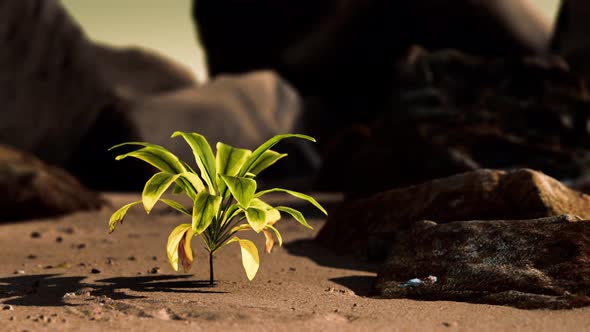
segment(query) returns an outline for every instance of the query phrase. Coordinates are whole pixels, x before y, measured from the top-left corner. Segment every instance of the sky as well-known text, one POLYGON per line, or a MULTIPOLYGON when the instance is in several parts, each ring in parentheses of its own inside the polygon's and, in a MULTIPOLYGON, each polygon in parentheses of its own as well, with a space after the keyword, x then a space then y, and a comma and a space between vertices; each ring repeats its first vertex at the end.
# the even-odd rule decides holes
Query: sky
MULTIPOLYGON (((89 37, 96 40, 119 46, 141 46, 156 50, 190 67, 200 81, 206 80, 207 75, 204 55, 197 41, 196 31, 192 22, 190 9, 192 0, 61 0, 72 16, 80 23, 89 37)), ((537 5, 547 16, 554 17, 557 9, 558 0, 528 0, 537 5)))

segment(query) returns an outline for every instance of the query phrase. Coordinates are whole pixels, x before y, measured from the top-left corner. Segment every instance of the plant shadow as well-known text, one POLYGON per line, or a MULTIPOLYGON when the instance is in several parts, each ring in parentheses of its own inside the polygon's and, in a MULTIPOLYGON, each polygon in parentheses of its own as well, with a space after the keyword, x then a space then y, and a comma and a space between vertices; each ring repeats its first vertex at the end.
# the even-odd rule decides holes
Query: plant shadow
POLYGON ((315 241, 310 239, 306 239, 304 240, 299 240, 287 243, 284 244, 285 249, 291 254, 310 258, 319 265, 329 267, 360 271, 377 272, 379 264, 375 262, 370 262, 355 256, 347 255, 340 255, 322 246, 315 241))
POLYGON ((54 307, 71 305, 64 301, 64 296, 69 293, 87 292, 92 296, 107 296, 114 300, 146 298, 144 296, 132 295, 125 291, 146 292, 200 293, 225 293, 217 290, 206 290, 206 288, 213 288, 208 281, 185 280, 192 275, 164 275, 108 278, 86 283, 82 281, 87 278, 83 276, 62 276, 55 274, 41 274, 39 275, 31 275, 0 278, 0 299, 2 303, 23 306, 33 306, 54 307))
POLYGON ((357 276, 352 276, 338 277, 329 279, 329 280, 349 289, 353 291, 356 295, 365 297, 369 296, 374 295, 373 289, 376 278, 376 276, 359 275, 357 276))

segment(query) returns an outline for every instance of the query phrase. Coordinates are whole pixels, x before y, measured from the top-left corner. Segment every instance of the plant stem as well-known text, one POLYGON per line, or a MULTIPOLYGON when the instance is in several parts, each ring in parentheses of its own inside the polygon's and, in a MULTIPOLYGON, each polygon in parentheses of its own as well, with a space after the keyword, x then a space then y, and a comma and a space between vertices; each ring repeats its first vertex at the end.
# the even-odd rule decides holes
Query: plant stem
POLYGON ((209 256, 210 274, 210 285, 213 285, 214 283, 214 274, 213 257, 213 252, 211 251, 209 252, 209 256))

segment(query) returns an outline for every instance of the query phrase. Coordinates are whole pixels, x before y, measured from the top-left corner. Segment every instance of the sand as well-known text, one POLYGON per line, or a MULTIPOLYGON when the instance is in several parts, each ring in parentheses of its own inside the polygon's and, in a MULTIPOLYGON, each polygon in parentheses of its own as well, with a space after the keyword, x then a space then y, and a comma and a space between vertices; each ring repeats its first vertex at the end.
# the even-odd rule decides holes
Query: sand
MULTIPOLYGON (((223 249, 215 258, 217 284, 209 287, 207 256, 198 239, 192 240, 196 258, 191 274, 175 273, 166 260, 165 246, 168 235, 175 225, 188 222, 185 217, 160 208, 147 217, 140 209, 132 210, 123 224, 111 235, 107 235, 107 221, 114 208, 108 207, 98 212, 80 213, 58 218, 0 225, 0 326, 0 331, 148 331, 197 331, 201 330, 246 331, 485 331, 590 331, 590 309, 554 311, 543 310, 527 311, 508 307, 451 302, 427 302, 397 299, 380 299, 368 297, 377 266, 361 262, 352 257, 337 256, 310 241, 325 222, 321 219, 311 219, 315 231, 308 231, 292 220, 284 219, 278 225, 286 244, 271 254, 261 253, 261 267, 253 282, 248 281, 241 265, 239 246, 234 244, 223 249)), ((137 198, 136 194, 107 195, 115 207, 137 198)), ((262 248, 264 241, 262 236, 248 236, 262 248)))

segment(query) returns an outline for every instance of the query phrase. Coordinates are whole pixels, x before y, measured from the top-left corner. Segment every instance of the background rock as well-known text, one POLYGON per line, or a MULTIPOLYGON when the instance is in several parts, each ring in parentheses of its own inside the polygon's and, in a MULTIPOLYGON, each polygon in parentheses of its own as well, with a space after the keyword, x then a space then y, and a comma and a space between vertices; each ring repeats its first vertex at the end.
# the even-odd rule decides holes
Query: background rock
POLYGON ((388 243, 398 232, 409 228, 414 222, 422 220, 435 220, 440 223, 456 221, 477 220, 531 219, 566 214, 573 214, 585 219, 590 219, 590 196, 571 190, 556 180, 541 173, 526 169, 512 171, 480 170, 433 181, 410 187, 392 190, 377 194, 365 199, 360 199, 347 202, 330 212, 327 222, 316 237, 316 241, 338 252, 368 256, 373 259, 382 259, 388 243))
POLYGON ((526 309, 548 308, 557 309, 578 307, 590 305, 590 264, 590 221, 582 221, 578 218, 566 215, 540 219, 512 221, 463 221, 441 225, 431 222, 424 222, 407 232, 400 233, 392 243, 390 254, 379 272, 376 287, 378 294, 390 298, 408 298, 425 300, 454 301, 508 305, 526 309), (430 275, 437 276, 437 282, 416 286, 402 286, 407 280, 417 277, 423 278, 430 275))
POLYGON ((586 123, 590 117, 590 105, 585 81, 570 71, 562 59, 533 57, 488 59, 473 56, 453 50, 428 52, 420 48, 413 48, 399 65, 399 86, 392 90, 389 109, 371 125, 365 127, 354 143, 347 130, 335 136, 324 151, 325 161, 319 179, 321 188, 344 191, 352 195, 365 195, 482 168, 510 169, 526 167, 540 170, 560 180, 574 181, 588 174, 590 138, 586 123), (379 174, 379 181, 373 181, 375 174, 379 174))
POLYGON ((333 134, 333 130, 357 122, 370 122, 381 112, 390 95, 394 80, 394 64, 412 44, 419 44, 434 50, 450 48, 487 56, 511 56, 547 52, 551 32, 549 22, 544 21, 524 0, 477 1, 469 0, 451 1, 447 0, 409 1, 371 0, 367 1, 345 0, 316 1, 310 0, 289 0, 278 2, 270 0, 193 0, 193 15, 206 52, 211 76, 226 73, 239 73, 262 69, 273 69, 292 83, 306 100, 314 100, 308 131, 322 142, 333 134))
POLYGON ((79 183, 76 179, 60 168, 49 166, 32 156, 0 144, 0 221, 28 219, 50 217, 78 211, 99 209, 104 202, 99 196, 91 192, 79 183))

